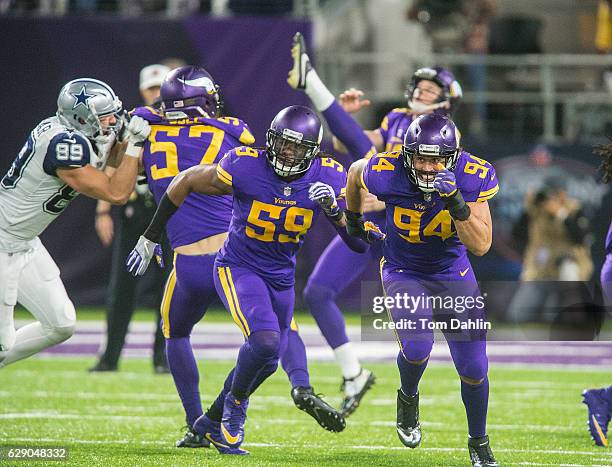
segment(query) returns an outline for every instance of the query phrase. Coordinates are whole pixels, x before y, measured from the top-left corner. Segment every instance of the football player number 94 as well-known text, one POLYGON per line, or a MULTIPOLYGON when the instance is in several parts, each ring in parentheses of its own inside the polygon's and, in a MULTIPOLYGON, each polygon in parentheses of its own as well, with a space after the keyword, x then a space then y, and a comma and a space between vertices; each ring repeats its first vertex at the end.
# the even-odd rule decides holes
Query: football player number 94
POLYGON ((248 224, 245 230, 247 236, 264 242, 270 242, 277 241, 281 243, 298 243, 301 236, 305 234, 311 226, 313 217, 313 210, 302 208, 295 206, 288 207, 273 205, 254 200, 251 207, 248 218, 248 224), (285 233, 276 233, 276 225, 265 218, 278 220, 284 218, 283 226, 285 233))
MULTIPOLYGON (((470 154, 470 159, 476 162, 469 161, 465 163, 464 172, 468 174, 478 174, 478 178, 484 179, 490 169, 486 165, 486 161, 470 154)), ((400 154, 398 150, 397 152, 390 152, 379 155, 376 159, 377 160, 376 164, 372 166, 372 170, 378 172, 394 170, 395 166, 388 158, 397 159, 400 154)))
POLYGON ((151 165, 151 177, 155 180, 176 176, 179 172, 177 145, 171 140, 176 138, 188 131, 187 137, 191 138, 199 138, 204 134, 211 134, 211 141, 201 159, 200 164, 212 164, 218 154, 224 139, 225 132, 221 129, 208 125, 193 125, 188 127, 182 126, 171 127, 153 125, 151 131, 149 138, 151 155, 161 162, 151 165), (158 135, 164 135, 168 141, 158 141, 158 135))

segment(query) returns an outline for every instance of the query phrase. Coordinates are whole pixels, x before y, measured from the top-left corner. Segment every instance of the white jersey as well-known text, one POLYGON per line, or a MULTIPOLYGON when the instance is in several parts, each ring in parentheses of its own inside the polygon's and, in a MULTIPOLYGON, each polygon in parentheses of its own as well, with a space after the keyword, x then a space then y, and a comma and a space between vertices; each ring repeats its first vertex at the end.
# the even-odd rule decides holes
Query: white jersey
POLYGON ((90 141, 80 132, 62 125, 57 117, 51 117, 42 121, 30 134, 26 142, 6 174, 0 181, 0 250, 6 251, 35 238, 59 215, 78 194, 56 175, 56 169, 63 167, 81 167, 89 164, 99 169, 104 169, 108 155, 108 147, 99 154, 94 149, 90 141))

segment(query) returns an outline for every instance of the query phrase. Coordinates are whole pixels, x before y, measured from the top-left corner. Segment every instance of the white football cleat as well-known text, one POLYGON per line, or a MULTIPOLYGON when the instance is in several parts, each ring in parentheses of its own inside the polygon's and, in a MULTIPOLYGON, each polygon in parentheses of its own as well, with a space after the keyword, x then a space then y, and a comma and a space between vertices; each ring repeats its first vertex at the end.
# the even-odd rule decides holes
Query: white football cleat
POLYGON ((306 49, 305 41, 301 33, 297 32, 294 36, 291 51, 293 61, 293 65, 288 74, 287 82, 292 88, 302 90, 306 89, 306 77, 308 73, 312 68, 306 49))

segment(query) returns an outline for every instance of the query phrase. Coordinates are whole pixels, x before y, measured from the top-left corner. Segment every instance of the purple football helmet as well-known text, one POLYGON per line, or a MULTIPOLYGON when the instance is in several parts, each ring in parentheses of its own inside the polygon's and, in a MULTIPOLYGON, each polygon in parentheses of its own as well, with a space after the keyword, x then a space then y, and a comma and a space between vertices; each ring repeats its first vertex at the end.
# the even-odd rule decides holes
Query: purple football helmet
POLYGON ((425 192, 434 192, 433 182, 438 170, 434 164, 442 163, 445 168, 452 171, 455 167, 461 150, 460 145, 460 133, 451 119, 445 116, 435 113, 421 115, 412 122, 405 133, 402 154, 404 165, 412 182, 416 184, 419 189, 425 192), (418 164, 421 168, 417 169, 418 164))
POLYGON ((295 105, 284 108, 274 118, 266 134, 266 154, 276 173, 282 177, 294 176, 306 172, 319 152, 323 131, 321 123, 315 112, 307 107, 295 105))
POLYGON ((203 67, 188 65, 173 70, 168 73, 161 85, 160 92, 162 107, 166 118, 170 120, 178 119, 202 117, 212 118, 220 116, 222 103, 219 94, 219 88, 215 83, 211 75, 203 67))
POLYGON ((414 111, 421 114, 433 111, 450 117, 457 108, 462 97, 462 88, 451 71, 442 67, 434 67, 432 68, 419 68, 413 75, 410 82, 407 87, 405 96, 408 100, 408 107, 414 111), (440 97, 432 104, 427 105, 414 99, 419 81, 428 80, 433 82, 439 86, 442 90, 440 97))

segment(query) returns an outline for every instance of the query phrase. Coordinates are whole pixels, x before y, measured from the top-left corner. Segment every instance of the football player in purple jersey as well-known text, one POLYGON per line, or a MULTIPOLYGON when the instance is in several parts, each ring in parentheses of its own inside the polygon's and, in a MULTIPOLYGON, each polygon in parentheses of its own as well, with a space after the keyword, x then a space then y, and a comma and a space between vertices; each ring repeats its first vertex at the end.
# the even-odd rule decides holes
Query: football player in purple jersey
MULTIPOLYGON (((232 201, 230 196, 216 197, 194 193, 189 195, 181 207, 167 225, 167 234, 175 256, 173 267, 166 284, 161 306, 162 329, 166 342, 166 353, 169 366, 186 415, 188 428, 183 438, 177 442, 177 447, 208 447, 209 441, 192 430, 193 422, 203 414, 199 389, 199 373, 190 340, 190 335, 195 324, 200 321, 209 305, 217 296, 213 280, 213 267, 215 255, 225 241, 231 217, 232 201)), ((144 148, 143 163, 149 186, 158 204, 169 185, 181 171, 194 166, 218 162, 226 152, 236 147, 254 144, 254 138, 246 124, 237 118, 222 116, 219 89, 212 77, 205 69, 195 66, 183 66, 168 73, 160 87, 160 106, 148 106, 137 108, 132 112, 148 121, 152 129, 144 148)))
MULTIPOLYGON (((211 301, 217 296, 213 279, 214 257, 227 237, 231 218, 232 196, 214 196, 192 193, 178 212, 167 225, 168 234, 175 256, 174 269, 167 284, 161 310, 169 365, 185 410, 188 429, 183 438, 177 442, 177 447, 200 447, 209 445, 209 440, 191 430, 194 421, 203 414, 198 390, 199 376, 189 337, 194 325, 202 318, 211 301)), ((170 182, 179 171, 197 165, 218 162, 223 154, 236 146, 253 144, 254 139, 245 123, 233 117, 220 117, 221 102, 217 86, 210 75, 203 68, 187 66, 169 74, 161 88, 161 112, 149 107, 137 108, 135 113, 150 121, 154 129, 145 149, 144 163, 157 203, 161 199, 170 182)), ((313 407, 325 407, 328 413, 332 410, 310 387, 305 347, 293 321, 283 349, 281 361, 292 385, 294 402, 301 409, 304 405, 304 396, 308 399, 308 412, 324 428, 329 427, 323 411, 316 411, 313 407)))
POLYGON ((352 235, 363 236, 362 201, 365 193, 370 192, 386 203, 387 231, 381 264, 381 280, 387 297, 424 297, 419 305, 412 308, 393 306, 388 309, 390 318, 397 323, 413 323, 395 331, 400 348, 397 359, 401 382, 397 397, 397 433, 402 443, 409 448, 416 448, 421 442, 418 383, 427 365, 433 342, 432 324, 446 323, 446 330, 442 327, 461 381, 461 393, 467 416, 469 433, 468 446, 472 466, 498 466, 490 448, 486 425, 489 387, 488 383, 485 333, 479 324, 484 322, 484 305, 467 254, 484 255, 490 248, 492 237, 492 223, 487 201, 497 193, 499 188, 494 168, 488 162, 462 150, 460 146, 460 135, 453 122, 447 117, 434 113, 417 117, 408 128, 401 151, 381 153, 370 159, 357 161, 350 167, 347 188, 347 229, 352 235), (454 303, 472 303, 462 310, 454 306, 442 309, 427 297, 441 297, 454 303), (461 331, 452 331, 453 320, 458 320, 461 331), (471 326, 466 332, 463 325, 471 326))
MULTIPOLYGON (((583 391, 583 403, 587 405, 588 411, 588 425, 590 433, 596 445, 607 447, 609 443, 607 436, 608 426, 612 416, 612 385, 606 388, 594 389, 590 389, 583 391)), ((600 278, 604 296, 604 301, 607 307, 612 306, 612 218, 605 242, 605 246, 606 258, 601 270, 600 278)), ((604 158, 600 168, 603 175, 602 180, 605 183, 612 183, 612 143, 596 147, 595 153, 604 158)))
MULTIPOLYGON (((299 32, 295 34, 292 47, 293 67, 289 73, 288 82, 293 88, 303 90, 326 119, 334 136, 334 144, 337 149, 347 151, 356 160, 381 151, 400 151, 406 129, 417 115, 434 112, 448 114, 455 110, 462 95, 461 87, 450 71, 440 67, 418 69, 413 76, 406 92, 408 108, 392 109, 383 120, 379 128, 365 132, 348 113, 356 112, 370 102, 360 100, 363 92, 352 89, 341 94, 339 104, 320 79, 310 62, 303 38, 299 32)), ((372 261, 378 263, 382 255, 381 244, 375 244, 363 255, 349 249, 340 237, 335 237, 327 247, 319 259, 304 289, 304 300, 320 329, 334 353, 343 375, 342 389, 344 394, 341 410, 347 416, 356 410, 365 394, 374 383, 375 377, 371 371, 362 367, 348 339, 344 319, 336 301, 338 295, 363 273, 372 261)), ((364 215, 385 230, 384 204, 372 195, 367 195, 364 202, 364 215)))
MULTIPOLYGON (((239 147, 230 151, 215 165, 200 165, 186 170, 177 176, 168 188, 149 227, 130 256, 128 264, 138 272, 144 271, 154 254, 163 228, 181 208, 186 199, 194 193, 210 195, 233 195, 233 208, 228 237, 216 258, 214 275, 215 287, 225 306, 246 338, 235 367, 229 374, 221 392, 206 414, 198 419, 193 427, 196 432, 233 454, 247 454, 240 447, 244 438, 244 428, 249 397, 276 369, 293 318, 295 258, 305 236, 320 212, 324 212, 351 246, 362 251, 368 246, 366 242, 349 238, 344 229, 344 212, 338 199, 344 196, 346 173, 341 165, 329 158, 317 158, 322 134, 321 123, 313 111, 303 106, 292 106, 279 111, 267 133, 265 149, 259 150, 248 147, 239 147)), ((296 405, 317 418, 320 424, 331 431, 342 431, 345 426, 344 417, 333 408, 314 396, 312 388, 308 385, 303 387, 293 387, 292 394, 296 405)), ((367 242, 373 241, 380 235, 369 229, 364 236, 367 242)))

